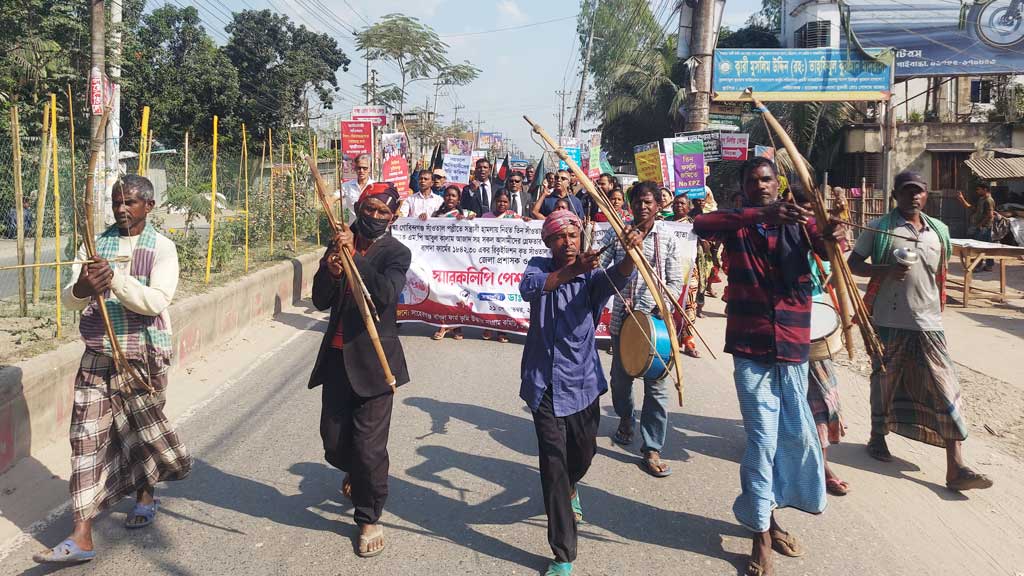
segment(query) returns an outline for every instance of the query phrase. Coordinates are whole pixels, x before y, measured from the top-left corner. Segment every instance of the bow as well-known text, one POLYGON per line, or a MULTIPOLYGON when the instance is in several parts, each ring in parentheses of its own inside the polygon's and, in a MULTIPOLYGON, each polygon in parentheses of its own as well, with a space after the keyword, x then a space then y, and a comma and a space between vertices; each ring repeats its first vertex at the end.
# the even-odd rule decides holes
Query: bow
MULTIPOLYGON (((95 229, 93 220, 94 204, 94 183, 99 154, 104 144, 103 135, 109 118, 110 108, 105 108, 97 128, 97 132, 92 135, 90 146, 90 155, 84 200, 83 227, 84 231, 83 242, 88 260, 96 260, 95 229)), ((120 346, 102 295, 96 294, 95 300, 103 322, 111 348, 111 354, 115 371, 126 376, 130 384, 135 382, 152 394, 153 388, 149 382, 128 360, 120 346)))
MULTIPOLYGON (((832 282, 836 292, 845 344, 849 358, 853 358, 854 347, 851 318, 857 322, 866 349, 872 358, 881 360, 884 348, 872 324, 871 319, 839 244, 831 239, 826 239, 829 260, 832 268, 832 282)), ((789 135, 766 106, 753 95, 752 89, 747 88, 744 92, 778 136, 791 159, 805 189, 812 200, 816 221, 824 225, 829 219, 822 193, 815 185, 803 157, 798 151, 789 135)))
MULTIPOLYGON (((339 250, 343 270, 347 281, 364 322, 380 364, 384 373, 385 381, 392 387, 392 393, 396 392, 396 379, 392 373, 381 343, 379 337, 374 319, 376 312, 371 298, 349 252, 345 250, 339 250)), ((347 230, 347 226, 342 222, 338 221, 332 209, 327 193, 327 186, 318 170, 315 162, 308 154, 304 154, 304 159, 309 167, 314 180, 317 193, 333 233, 347 230)))
POLYGON ((645 257, 641 247, 628 248, 626 228, 618 213, 602 190, 598 189, 570 156, 536 123, 524 116, 525 120, 540 137, 553 149, 560 159, 567 164, 607 218, 608 222, 647 285, 649 290, 657 305, 661 319, 665 322, 670 342, 675 384, 680 405, 683 401, 683 380, 681 362, 681 350, 670 306, 666 303, 659 287, 659 278, 650 262, 645 257))

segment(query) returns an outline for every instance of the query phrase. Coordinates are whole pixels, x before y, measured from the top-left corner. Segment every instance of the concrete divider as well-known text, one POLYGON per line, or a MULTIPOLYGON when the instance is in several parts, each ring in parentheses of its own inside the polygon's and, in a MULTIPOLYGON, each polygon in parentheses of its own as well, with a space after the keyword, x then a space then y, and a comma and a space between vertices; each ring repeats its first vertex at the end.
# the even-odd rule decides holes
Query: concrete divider
MULTIPOLYGON (((229 284, 172 304, 170 310, 173 333, 174 367, 187 365, 200 357, 209 348, 233 336, 254 320, 273 316, 281 310, 283 303, 296 303, 309 293, 320 254, 315 251, 253 273, 229 284)), ((73 398, 74 380, 84 346, 79 340, 14 365, 0 367, 0 474, 23 458, 29 456, 55 441, 67 441, 73 398)))

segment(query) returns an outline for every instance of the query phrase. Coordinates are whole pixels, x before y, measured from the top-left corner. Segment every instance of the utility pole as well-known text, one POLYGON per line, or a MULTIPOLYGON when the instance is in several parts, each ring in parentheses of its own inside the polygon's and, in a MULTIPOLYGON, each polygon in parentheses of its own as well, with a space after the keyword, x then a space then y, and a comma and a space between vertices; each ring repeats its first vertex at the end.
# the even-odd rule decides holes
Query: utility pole
POLYGON ((453 107, 454 111, 453 122, 453 126, 457 127, 458 111, 465 108, 465 106, 463 105, 457 104, 453 107))
POLYGON ((581 116, 584 103, 586 83, 588 76, 588 70, 592 52, 593 42, 596 25, 596 19, 599 0, 595 0, 594 7, 592 15, 585 56, 581 72, 581 80, 579 93, 577 99, 574 119, 571 125, 572 131, 575 139, 579 140, 581 131, 581 116))
MULTIPOLYGON (((102 85, 105 68, 105 11, 104 0, 91 0, 90 15, 91 65, 91 81, 99 80, 102 85)), ((105 178, 96 178, 93 190, 85 191, 89 194, 93 194, 94 202, 93 222, 104 222, 104 204, 106 197, 106 187, 105 178)), ((93 114, 90 123, 90 148, 103 150, 102 145, 106 134, 100 132, 101 115, 93 114)), ((105 159, 101 158, 97 165, 97 170, 101 166, 105 166, 105 159)))
POLYGON ((372 69, 370 72, 370 77, 368 87, 368 95, 369 93, 367 104, 374 103, 375 105, 377 96, 376 91, 378 73, 376 69, 372 69))
POLYGON ((479 141, 479 137, 482 125, 481 114, 478 112, 478 119, 476 123, 477 128, 476 130, 474 142, 474 150, 478 145, 479 141))
POLYGON ((368 105, 370 104, 370 84, 371 80, 370 69, 370 60, 368 54, 368 48, 364 52, 364 58, 366 65, 366 77, 365 104, 368 105))
POLYGON ((566 96, 571 94, 570 92, 562 91, 556 91, 556 95, 560 97, 560 102, 558 118, 558 131, 559 145, 561 145, 564 131, 564 120, 565 100, 566 96))
MULTIPOLYGON (((692 30, 690 68, 696 90, 688 95, 686 131, 706 130, 709 122, 712 56, 718 34, 715 28, 715 15, 717 0, 699 0, 692 14, 692 30)), ((681 11, 681 19, 686 11, 681 11)))
POLYGON ((111 42, 110 51, 109 73, 112 86, 111 108, 106 128, 104 152, 105 165, 103 201, 96 204, 102 207, 104 216, 109 224, 113 224, 110 195, 112 187, 119 176, 119 159, 121 126, 120 119, 120 104, 121 88, 120 84, 122 59, 122 36, 123 0, 112 0, 110 15, 111 30, 110 37, 111 42))

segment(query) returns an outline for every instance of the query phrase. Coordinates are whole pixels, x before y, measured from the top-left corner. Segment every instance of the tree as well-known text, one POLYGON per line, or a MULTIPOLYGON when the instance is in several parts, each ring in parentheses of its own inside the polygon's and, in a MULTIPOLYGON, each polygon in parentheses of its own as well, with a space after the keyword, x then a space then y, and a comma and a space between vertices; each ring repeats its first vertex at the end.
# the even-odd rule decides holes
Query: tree
POLYGON ((775 33, 767 28, 754 24, 732 32, 725 27, 720 34, 717 47, 722 48, 779 48, 780 45, 775 33))
POLYGON ((245 10, 234 14, 232 20, 226 28, 230 38, 223 50, 238 71, 240 90, 238 115, 257 135, 267 128, 279 128, 302 118, 307 90, 311 88, 325 108, 333 108, 333 92, 339 90, 336 74, 339 69, 347 71, 350 60, 329 35, 315 33, 302 26, 296 27, 288 17, 265 10, 245 10))
MULTIPOLYGON (((143 18, 139 28, 125 39, 124 84, 122 91, 123 126, 136 126, 140 125, 142 107, 151 106, 151 126, 156 134, 169 141, 181 141, 188 130, 199 142, 212 140, 212 116, 229 119, 235 113, 239 98, 238 74, 230 60, 213 42, 201 25, 198 11, 193 7, 180 8, 167 4, 159 7, 143 18)), ((137 144, 137 131, 125 129, 123 141, 130 147, 137 144)))
POLYGON ((759 27, 775 31, 781 29, 782 9, 782 0, 762 0, 762 6, 761 10, 751 15, 747 21, 747 25, 751 27, 759 27))
POLYGON ((366 52, 367 59, 382 59, 394 63, 399 70, 400 78, 398 108, 399 114, 403 115, 408 85, 418 80, 444 78, 448 85, 467 85, 479 75, 480 70, 467 63, 452 65, 447 58, 448 45, 441 41, 435 31, 415 18, 399 14, 388 14, 379 21, 356 34, 356 44, 358 49, 366 52))

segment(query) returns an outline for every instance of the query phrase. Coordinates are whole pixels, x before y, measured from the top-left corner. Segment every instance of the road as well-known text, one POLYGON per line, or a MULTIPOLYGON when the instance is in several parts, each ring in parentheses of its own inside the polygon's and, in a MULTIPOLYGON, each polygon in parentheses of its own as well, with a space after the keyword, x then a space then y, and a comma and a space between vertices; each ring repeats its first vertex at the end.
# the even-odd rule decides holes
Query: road
MULTIPOLYGON (((0 299, 12 298, 17 299, 18 289, 18 271, 14 270, 0 271, 0 299)), ((0 239, 0 267, 18 264, 15 240, 0 239)), ((41 262, 53 262, 55 258, 54 238, 44 238, 44 243, 40 251, 41 262)), ((48 290, 53 288, 55 273, 55 268, 49 267, 43 267, 40 273, 41 284, 42 288, 48 290)), ((32 239, 26 239, 25 246, 25 264, 33 264, 34 244, 32 239)), ((31 299, 33 269, 25 269, 26 287, 31 299)))
MULTIPOLYGON (((354 527, 348 502, 340 495, 341 474, 324 463, 318 433, 319 393, 304 387, 326 322, 319 313, 294 308, 244 333, 229 350, 173 377, 171 395, 197 397, 171 407, 196 461, 191 478, 159 488, 162 509, 154 526, 130 534, 121 525, 130 503, 124 502, 97 521, 98 559, 86 566, 64 569, 61 574, 399 574, 539 574, 549 560, 532 422, 517 395, 521 339, 505 345, 479 340, 477 331, 467 330, 467 340, 432 342, 427 327, 406 325, 401 333, 414 381, 399 390, 392 424, 390 497, 384 515, 388 549, 377 559, 365 560, 353 556, 354 527)), ((1024 571, 1024 467, 976 434, 967 444, 967 456, 997 482, 990 491, 956 495, 943 489, 943 451, 895 438, 889 444, 899 459, 888 466, 869 459, 863 448, 868 422, 866 380, 843 371, 842 384, 849 428, 846 442, 830 449, 837 472, 852 484, 850 495, 834 499, 819 517, 785 509, 778 514, 782 524, 800 537, 809 551, 802 559, 776 558, 777 574, 908 574, 1019 575, 1024 571)), ((731 516, 744 437, 731 379, 731 358, 720 353, 718 361, 706 358, 686 363, 686 404, 673 409, 665 455, 675 468, 672 477, 656 480, 637 469, 637 455, 613 445, 608 438, 616 423, 606 395, 598 453, 580 492, 585 512, 576 574, 737 574, 749 549, 749 537, 731 516)), ((6 554, 0 573, 43 574, 30 559, 32 551, 60 542, 71 526, 67 513, 57 514, 6 554)), ((35 497, 27 479, 14 486, 0 476, 0 502, 23 529, 46 515, 17 512, 35 497)), ((722 342, 724 327, 719 300, 699 325, 708 341, 722 342)), ((50 479, 50 490, 67 490, 62 480, 50 479)))

